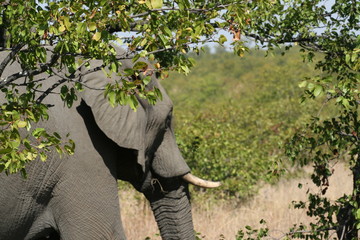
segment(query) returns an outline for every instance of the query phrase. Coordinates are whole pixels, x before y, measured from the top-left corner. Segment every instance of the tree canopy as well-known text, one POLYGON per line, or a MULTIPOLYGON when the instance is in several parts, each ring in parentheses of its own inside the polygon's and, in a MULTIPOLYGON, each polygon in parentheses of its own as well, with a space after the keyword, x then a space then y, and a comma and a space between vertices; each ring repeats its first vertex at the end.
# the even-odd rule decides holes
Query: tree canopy
POLYGON ((45 161, 48 149, 54 148, 61 154, 74 152, 74 144, 69 140, 66 144, 61 140, 66 136, 60 136, 56 133, 48 133, 42 128, 31 128, 32 124, 47 118, 47 106, 42 101, 50 91, 58 91, 69 108, 76 97, 76 92, 85 87, 79 81, 79 68, 88 67, 91 72, 90 59, 102 59, 107 73, 115 72, 123 77, 122 84, 108 85, 104 92, 112 106, 128 104, 136 110, 138 102, 135 95, 154 103, 161 97, 157 89, 147 89, 148 78, 137 78, 142 73, 151 72, 165 78, 170 70, 188 73, 194 64, 193 59, 186 54, 190 51, 200 53, 202 44, 208 42, 225 43, 227 39, 218 30, 225 30, 233 35, 232 48, 237 55, 242 56, 248 51, 247 42, 250 38, 258 48, 265 48, 269 51, 283 45, 288 49, 298 44, 304 54, 304 61, 316 61, 314 66, 322 72, 305 80, 300 84, 304 89, 303 100, 312 99, 334 105, 337 109, 333 116, 322 118, 321 114, 311 119, 304 130, 298 131, 288 143, 286 151, 292 161, 302 164, 312 163, 314 167, 313 181, 326 192, 327 179, 331 174, 331 162, 341 158, 348 159, 354 178, 354 192, 333 204, 320 196, 310 196, 309 213, 318 216, 318 223, 311 226, 343 230, 347 239, 356 238, 360 223, 360 193, 359 124, 358 115, 359 97, 360 39, 358 35, 360 28, 360 2, 353 0, 326 1, 322 0, 258 0, 224 1, 206 0, 199 1, 181 0, 147 0, 113 1, 109 0, 95 1, 90 0, 60 1, 41 0, 37 1, 3 0, 0 5, 0 15, 1 51, 7 54, 0 64, 0 87, 8 101, 1 104, 0 127, 0 170, 10 174, 21 170, 25 175, 25 163, 39 157, 45 161), (68 71, 59 82, 54 83, 50 89, 39 95, 36 90, 41 82, 32 81, 34 75, 45 73, 51 74, 65 65, 68 71), (124 58, 131 58, 135 63, 133 69, 119 70, 121 65, 113 47, 117 43, 126 46, 128 53, 124 58), (18 61, 23 67, 22 71, 6 76, 3 69, 13 61, 18 61), (31 145, 26 137, 21 137, 19 129, 27 128, 31 135, 40 140, 38 145, 31 145), (26 76, 26 92, 19 92, 14 81, 26 76), (338 223, 334 223, 332 216, 347 208, 346 214, 338 214, 338 223), (154 63, 151 67, 140 58, 145 56, 154 63), (72 87, 68 87, 63 83, 71 83, 72 87), (131 33, 128 38, 123 33, 131 33))

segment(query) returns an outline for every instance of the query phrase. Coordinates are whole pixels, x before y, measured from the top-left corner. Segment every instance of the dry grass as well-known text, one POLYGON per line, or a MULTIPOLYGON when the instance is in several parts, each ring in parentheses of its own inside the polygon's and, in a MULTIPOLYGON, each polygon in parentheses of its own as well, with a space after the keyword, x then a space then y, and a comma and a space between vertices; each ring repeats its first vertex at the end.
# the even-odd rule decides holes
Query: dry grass
MULTIPOLYGON (((261 219, 266 220, 268 226, 272 237, 278 238, 286 233, 291 226, 295 223, 308 223, 309 219, 303 210, 295 210, 290 208, 292 200, 306 200, 305 192, 309 189, 309 191, 315 192, 316 188, 311 184, 309 179, 300 179, 284 180, 275 186, 264 186, 256 197, 246 203, 236 206, 228 202, 220 202, 215 205, 208 203, 201 205, 193 204, 193 215, 196 232, 200 232, 203 239, 213 240, 224 239, 235 239, 236 234, 239 229, 243 229, 247 225, 257 227, 261 219), (302 190, 297 187, 299 182, 303 184, 302 190)), ((125 229, 129 240, 142 240, 149 236, 152 239, 161 239, 156 235, 158 232, 154 219, 146 201, 141 195, 131 191, 121 194, 121 205, 123 209, 122 214, 125 229)), ((334 199, 339 197, 351 191, 352 181, 349 172, 343 164, 338 164, 335 168, 334 174, 330 180, 330 187, 327 194, 329 198, 334 199)))

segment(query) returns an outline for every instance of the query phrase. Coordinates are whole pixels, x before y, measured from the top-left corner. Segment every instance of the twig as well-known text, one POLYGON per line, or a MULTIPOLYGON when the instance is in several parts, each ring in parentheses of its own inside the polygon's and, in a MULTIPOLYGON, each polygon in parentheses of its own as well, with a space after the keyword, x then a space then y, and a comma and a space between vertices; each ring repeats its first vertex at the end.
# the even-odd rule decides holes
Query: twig
POLYGON ((37 98, 36 103, 39 104, 56 88, 68 80, 64 78, 63 78, 59 80, 49 88, 41 95, 37 98))
MULTIPOLYGON (((41 82, 46 80, 48 78, 40 78, 42 79, 33 80, 32 83, 36 83, 41 82)), ((22 83, 17 84, 19 83, 14 83, 15 86, 26 86, 29 84, 26 82, 22 83)))

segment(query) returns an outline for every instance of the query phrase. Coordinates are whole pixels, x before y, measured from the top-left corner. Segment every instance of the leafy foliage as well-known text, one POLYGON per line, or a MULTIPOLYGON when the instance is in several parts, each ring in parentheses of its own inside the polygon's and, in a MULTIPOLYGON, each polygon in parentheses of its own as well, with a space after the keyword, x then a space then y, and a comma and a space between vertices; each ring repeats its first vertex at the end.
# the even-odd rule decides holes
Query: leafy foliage
MULTIPOLYGON (((9 92, 8 96, 16 92, 19 87, 18 79, 24 78, 29 97, 23 109, 8 107, 19 104, 20 98, 5 98, 9 103, 4 103, 2 115, 3 124, 9 126, 2 129, 2 156, 0 171, 11 173, 24 170, 25 163, 44 152, 36 148, 29 149, 26 145, 28 134, 22 135, 17 133, 17 129, 27 127, 27 131, 31 131, 31 124, 47 118, 46 107, 42 103, 48 94, 59 89, 62 100, 70 107, 76 99, 76 93, 85 87, 81 83, 80 68, 88 68, 89 72, 100 70, 90 65, 90 59, 101 59, 103 63, 102 69, 105 74, 117 73, 123 79, 118 83, 106 86, 105 95, 112 106, 129 104, 135 110, 138 105, 138 97, 146 99, 153 104, 162 96, 157 89, 148 87, 149 75, 156 74, 165 78, 170 70, 188 73, 195 62, 185 54, 192 49, 198 53, 203 42, 213 41, 223 43, 226 37, 216 35, 218 29, 230 30, 234 24, 244 24, 244 18, 251 14, 244 10, 251 6, 259 9, 272 4, 265 1, 253 2, 211 1, 194 1, 182 0, 172 1, 150 0, 112 1, 61 1, 43 0, 37 1, 1 0, 0 5, 0 47, 5 57, 0 64, 0 89, 9 92), (54 74, 62 69, 68 69, 59 81, 48 85, 52 88, 42 90, 42 94, 36 93, 42 81, 33 81, 34 76, 45 73, 54 74), (23 69, 19 72, 7 75, 3 70, 14 61, 19 62, 23 69), (122 69, 120 59, 132 59, 135 64, 132 69, 122 69), (117 56, 114 48, 115 44, 126 45, 127 52, 122 56, 117 56), (9 153, 23 151, 19 149, 26 149, 34 155, 16 155, 9 153), (154 63, 151 66, 142 59, 146 57, 154 63), (130 33, 130 37, 125 37, 120 33, 130 33), (14 119, 7 118, 10 110, 14 119), (37 118, 27 117, 38 114, 37 118), (13 140, 17 143, 11 148, 13 140), (15 166, 10 162, 19 162, 15 166), (230 20, 235 16, 237 20, 230 20)), ((237 48, 239 53, 245 49, 242 42, 237 42, 237 48)), ((51 144, 59 150, 59 143, 56 136, 51 144)))
POLYGON ((315 61, 315 67, 322 72, 306 80, 300 85, 305 88, 302 100, 307 101, 314 100, 324 102, 324 106, 319 107, 320 113, 311 118, 308 124, 290 139, 286 147, 286 153, 293 162, 300 165, 311 164, 315 167, 312 176, 313 181, 322 191, 317 195, 309 194, 308 203, 299 203, 298 207, 306 208, 308 215, 315 217, 315 222, 309 225, 309 231, 303 231, 306 226, 300 225, 297 237, 312 239, 321 239, 329 237, 329 230, 336 230, 339 238, 344 239, 358 239, 358 234, 360 227, 359 217, 360 193, 360 166, 358 133, 359 135, 359 122, 358 118, 359 108, 359 51, 360 43, 359 39, 360 21, 359 15, 360 5, 359 1, 344 1, 340 0, 332 3, 330 7, 326 7, 322 1, 279 1, 268 11, 273 11, 264 22, 264 16, 258 15, 258 19, 252 19, 252 29, 247 29, 247 35, 252 36, 258 41, 271 49, 282 43, 293 42, 301 46, 305 56, 305 60, 311 62, 315 61), (333 202, 329 201, 324 195, 328 186, 328 177, 332 175, 334 161, 348 160, 353 176, 353 192, 333 202), (329 104, 333 110, 327 113, 322 112, 329 104), (314 59, 320 52, 323 58, 316 60, 314 59))
POLYGON ((15 90, 14 92, 3 87, 2 91, 10 103, 2 105, 0 111, 0 124, 1 128, 0 135, 0 151, 1 155, 0 172, 4 171, 7 173, 14 173, 20 170, 23 176, 26 177, 25 164, 39 157, 44 162, 47 158, 47 151, 55 150, 61 155, 65 153, 71 154, 74 152, 75 144, 70 139, 68 143, 61 143, 61 136, 57 133, 50 134, 46 132, 44 128, 36 128, 31 131, 31 136, 36 140, 30 141, 30 135, 24 136, 25 129, 30 130, 33 123, 38 123, 40 120, 48 118, 47 112, 47 106, 43 104, 32 105, 30 101, 33 97, 33 93, 29 92, 20 94, 15 90))
MULTIPOLYGON (((214 1, 162 0, 98 1, 2 0, 0 6, 0 44, 7 55, 0 65, 0 89, 5 92, 7 103, 3 103, 1 109, 1 155, 0 170, 15 172, 24 169, 24 163, 43 153, 36 147, 27 147, 26 135, 23 139, 18 129, 31 128, 31 123, 46 117, 46 107, 41 104, 46 95, 57 87, 62 88, 62 97, 70 108, 77 91, 82 88, 77 70, 83 67, 89 67, 89 60, 95 58, 103 60, 103 68, 107 75, 116 71, 124 80, 106 88, 106 96, 112 105, 127 104, 136 109, 137 101, 136 95, 154 103, 160 96, 155 89, 146 88, 146 76, 143 81, 139 76, 152 72, 166 78, 170 69, 188 74, 194 62, 185 54, 191 50, 198 53, 202 43, 210 41, 225 44, 226 36, 217 33, 220 29, 230 32, 233 36, 232 48, 237 55, 243 56, 247 49, 243 36, 255 40, 257 47, 266 47, 269 51, 283 44, 288 49, 297 44, 301 47, 307 61, 315 61, 315 67, 321 71, 319 75, 310 77, 300 85, 306 88, 303 100, 312 99, 323 101, 338 108, 328 116, 315 116, 304 130, 299 130, 288 143, 286 152, 294 163, 312 163, 314 167, 313 179, 325 192, 328 177, 331 173, 330 162, 340 158, 349 159, 354 181, 354 193, 330 205, 323 196, 309 197, 309 211, 317 217, 318 223, 311 225, 313 234, 309 234, 306 238, 317 239, 321 237, 316 229, 325 229, 329 226, 342 230, 344 239, 356 239, 360 223, 359 215, 360 191, 359 128, 358 117, 359 95, 360 40, 358 34, 360 30, 360 1, 336 0, 329 9, 322 0, 292 0, 214 1), (33 77, 41 73, 50 73, 65 66, 69 73, 38 97, 35 93, 40 83, 32 81, 33 77), (116 55, 112 44, 121 41, 127 44, 128 54, 119 58, 131 58, 135 63, 134 68, 120 71, 120 60, 116 55), (3 69, 13 61, 18 61, 23 67, 22 71, 6 76, 3 69), (17 97, 15 80, 26 77, 27 93, 17 97), (131 37, 121 39, 117 33, 135 31, 131 37), (141 57, 147 57, 154 63, 154 67, 142 63, 141 57), (68 89, 60 87, 65 83, 71 83, 75 87, 68 89), (337 224, 329 221, 337 212, 337 224), (320 52, 322 57, 313 59, 320 52)), ((58 146, 58 137, 54 132, 54 138, 48 134, 40 135, 45 138, 46 146, 58 146)), ((209 92, 218 93, 218 82, 209 88, 203 87, 209 92)), ((230 131, 221 125, 222 132, 230 131)), ((226 143, 217 141, 216 146, 226 143)), ((268 97, 272 98, 270 94, 259 97, 268 97)), ((215 104, 210 101, 202 103, 215 104)), ((201 134, 200 139, 207 134, 201 134)))
POLYGON ((315 73, 311 65, 303 65, 301 56, 294 50, 289 55, 281 56, 281 51, 276 52, 275 56, 264 58, 265 51, 255 52, 240 59, 229 52, 218 49, 215 54, 208 53, 195 58, 198 64, 188 76, 178 75, 172 76, 172 80, 163 82, 175 104, 176 129, 177 139, 184 156, 194 173, 203 177, 222 181, 224 186, 216 190, 216 196, 229 197, 235 197, 239 200, 247 198, 255 193, 260 186, 262 182, 273 182, 280 173, 282 165, 277 166, 277 160, 285 157, 279 145, 293 133, 296 126, 300 126, 306 118, 310 117, 311 107, 305 104, 300 104, 299 98, 301 93, 298 83, 302 77, 309 76, 315 73), (273 171, 269 172, 272 167, 273 171))
MULTIPOLYGON (((245 234, 243 230, 239 230, 236 236, 236 240, 260 240, 265 238, 268 237, 268 233, 269 229, 266 226, 259 229, 254 229, 250 226, 246 226, 245 229, 246 227, 245 234)), ((260 222, 261 225, 265 225, 266 223, 267 222, 262 219, 260 222)))

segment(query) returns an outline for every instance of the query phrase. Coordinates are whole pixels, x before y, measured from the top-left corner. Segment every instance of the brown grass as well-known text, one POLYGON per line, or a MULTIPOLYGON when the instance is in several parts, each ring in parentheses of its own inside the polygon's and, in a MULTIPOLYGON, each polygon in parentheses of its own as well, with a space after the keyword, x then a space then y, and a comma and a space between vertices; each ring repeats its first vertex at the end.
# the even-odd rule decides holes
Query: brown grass
MULTIPOLYGON (((199 237, 210 240, 227 239, 234 239, 239 229, 243 229, 247 225, 258 227, 261 219, 265 220, 270 230, 270 235, 275 238, 279 238, 285 234, 294 223, 308 223, 310 219, 306 215, 305 210, 295 210, 290 207, 293 200, 306 200, 305 191, 317 192, 317 190, 308 178, 299 179, 282 180, 275 186, 268 185, 263 187, 257 196, 247 202, 235 207, 233 202, 218 202, 215 204, 208 202, 202 203, 201 206, 197 203, 193 203, 193 216, 195 228, 197 232, 202 233, 199 237), (302 183, 302 189, 298 189, 298 183, 302 183)), ((127 236, 129 240, 142 240, 149 236, 152 239, 162 239, 157 235, 158 231, 150 209, 146 201, 142 196, 134 191, 121 192, 122 218, 127 236)), ((337 164, 334 174, 330 180, 330 187, 327 194, 330 199, 335 199, 351 191, 352 183, 350 173, 343 164, 337 164)))

